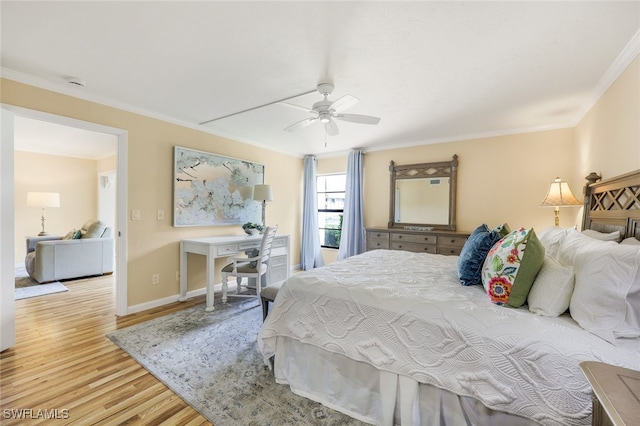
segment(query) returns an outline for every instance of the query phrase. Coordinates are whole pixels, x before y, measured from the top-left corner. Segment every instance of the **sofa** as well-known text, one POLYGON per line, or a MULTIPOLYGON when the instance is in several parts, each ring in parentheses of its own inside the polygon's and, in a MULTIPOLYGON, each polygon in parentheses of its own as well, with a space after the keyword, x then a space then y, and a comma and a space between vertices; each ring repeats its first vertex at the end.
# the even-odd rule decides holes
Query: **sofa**
POLYGON ((102 221, 92 220, 87 222, 78 230, 74 230, 63 236, 41 236, 27 238, 26 247, 25 268, 30 277, 39 283, 43 283, 61 280, 114 273, 114 240, 111 234, 111 228, 107 227, 102 221))

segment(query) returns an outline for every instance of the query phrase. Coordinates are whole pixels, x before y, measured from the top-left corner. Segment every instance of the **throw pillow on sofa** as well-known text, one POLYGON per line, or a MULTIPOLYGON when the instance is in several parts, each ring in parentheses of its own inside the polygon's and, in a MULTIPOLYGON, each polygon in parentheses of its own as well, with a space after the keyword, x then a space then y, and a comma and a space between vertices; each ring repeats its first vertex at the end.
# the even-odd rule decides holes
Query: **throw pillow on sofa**
POLYGON ((92 238, 100 238, 104 232, 106 228, 106 223, 99 220, 90 220, 83 225, 81 229, 81 239, 92 238))
POLYGON ((511 233, 496 243, 489 252, 484 262, 481 275, 483 285, 492 302, 501 305, 506 305, 516 308, 526 303, 527 297, 544 260, 545 250, 532 228, 528 229, 522 228, 511 233))

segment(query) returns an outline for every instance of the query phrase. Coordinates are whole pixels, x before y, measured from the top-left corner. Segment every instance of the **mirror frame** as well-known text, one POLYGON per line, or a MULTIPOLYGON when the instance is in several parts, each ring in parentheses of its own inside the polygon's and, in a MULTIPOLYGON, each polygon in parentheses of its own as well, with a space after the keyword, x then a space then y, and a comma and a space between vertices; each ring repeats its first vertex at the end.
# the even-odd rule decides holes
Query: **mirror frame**
POLYGON ((390 175, 390 192, 389 217, 388 228, 403 228, 407 229, 428 231, 433 230, 456 230, 456 208, 457 178, 458 156, 454 154, 451 161, 434 162, 404 165, 398 166, 392 160, 389 167, 390 175), (450 185, 449 190, 449 224, 407 223, 395 222, 396 189, 396 180, 401 179, 415 179, 418 178, 449 178, 450 185))

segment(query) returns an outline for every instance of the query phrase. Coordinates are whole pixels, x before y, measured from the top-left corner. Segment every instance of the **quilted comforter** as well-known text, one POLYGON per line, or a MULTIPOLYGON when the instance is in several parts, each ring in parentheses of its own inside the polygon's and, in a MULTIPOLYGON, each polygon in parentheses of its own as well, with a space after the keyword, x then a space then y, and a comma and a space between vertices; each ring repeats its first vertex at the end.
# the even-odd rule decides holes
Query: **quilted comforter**
POLYGON ((591 411, 591 390, 579 367, 581 361, 594 360, 640 370, 640 339, 620 339, 615 346, 584 330, 568 315, 555 318, 540 317, 529 312, 526 306, 516 309, 492 305, 481 286, 462 287, 457 278, 457 257, 385 250, 376 250, 306 272, 295 274, 283 285, 259 336, 259 347, 266 361, 275 354, 277 336, 284 336, 401 375, 462 395, 476 398, 489 408, 522 416, 549 425, 590 425, 591 411))

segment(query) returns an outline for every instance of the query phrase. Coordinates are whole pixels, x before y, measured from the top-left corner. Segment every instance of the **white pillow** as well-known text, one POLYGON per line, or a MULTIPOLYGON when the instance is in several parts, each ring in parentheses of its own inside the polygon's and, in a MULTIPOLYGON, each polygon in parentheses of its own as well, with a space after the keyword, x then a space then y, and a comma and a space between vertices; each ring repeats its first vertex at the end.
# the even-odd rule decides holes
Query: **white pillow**
MULTIPOLYGON (((631 324, 640 329, 640 276, 635 282, 628 294, 626 300, 627 308, 625 320, 628 324, 631 324)), ((630 237, 623 240, 620 244, 622 245, 635 247, 636 249, 640 249, 640 240, 633 237, 630 237)))
POLYGON ((536 277, 532 287, 528 296, 529 311, 541 316, 556 317, 563 314, 568 309, 574 288, 574 278, 573 267, 569 266, 564 266, 549 256, 545 256, 542 266, 536 277))
POLYGON ((599 240, 606 241, 614 241, 618 242, 620 239, 620 231, 616 231, 609 233, 604 233, 590 229, 582 230, 582 234, 599 240))
POLYGON ((640 336, 640 316, 637 304, 640 293, 640 250, 633 246, 622 245, 612 242, 600 242, 600 245, 585 245, 578 249, 574 259, 575 286, 570 303, 570 314, 582 328, 610 342, 615 344, 615 338, 631 338, 640 336))
POLYGON ((560 244, 565 237, 570 231, 574 231, 574 228, 561 228, 557 226, 554 226, 543 229, 540 233, 537 234, 539 240, 545 248, 545 253, 553 259, 557 259, 558 251, 560 244))
POLYGON ((574 266, 574 260, 578 250, 585 249, 590 247, 595 248, 607 243, 609 242, 591 238, 575 230, 569 230, 564 238, 560 242, 557 251, 556 260, 564 265, 570 266, 574 266))
POLYGON ((633 237, 629 237, 620 242, 620 244, 627 245, 640 246, 640 240, 637 239, 633 237))

